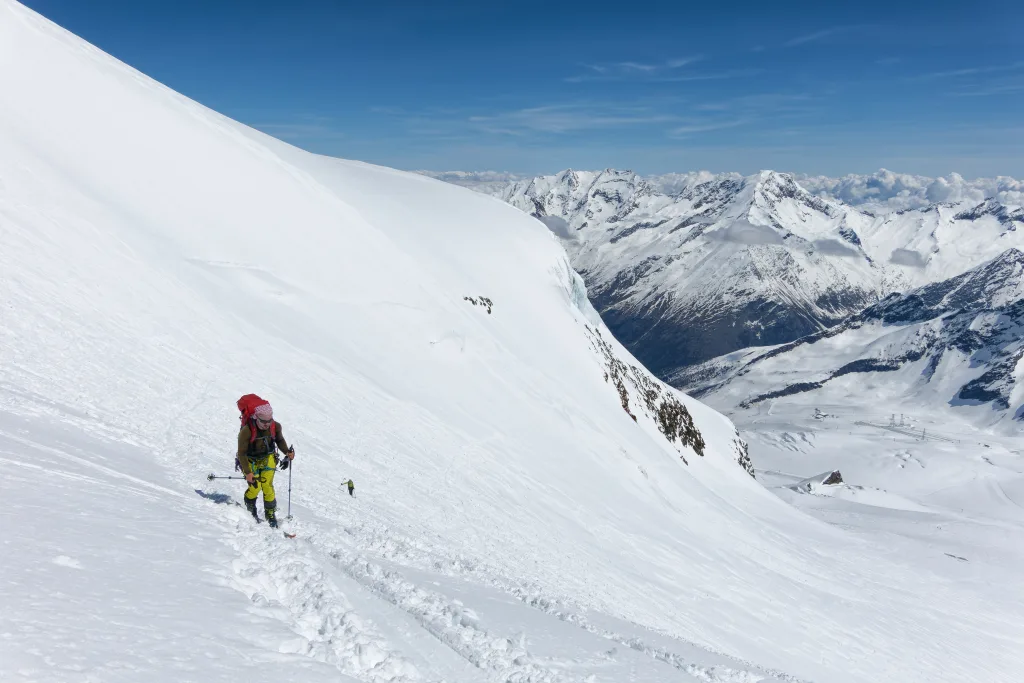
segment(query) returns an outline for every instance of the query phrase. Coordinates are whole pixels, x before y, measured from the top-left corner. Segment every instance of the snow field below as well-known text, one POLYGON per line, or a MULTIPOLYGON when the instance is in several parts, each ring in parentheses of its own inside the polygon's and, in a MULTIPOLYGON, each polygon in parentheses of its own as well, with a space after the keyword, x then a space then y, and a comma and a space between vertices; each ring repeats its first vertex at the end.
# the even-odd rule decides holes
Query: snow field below
POLYGON ((970 422, 916 411, 905 403, 895 403, 887 413, 883 402, 864 411, 848 404, 816 403, 811 396, 795 396, 770 402, 750 410, 735 410, 734 416, 758 465, 758 479, 783 499, 815 517, 876 543, 891 557, 900 558, 981 594, 997 596, 1004 606, 1006 629, 1016 628, 1024 614, 1024 585, 1016 569, 1024 560, 1020 540, 1024 538, 1024 462, 1017 438, 981 430, 970 422), (798 487, 806 477, 840 469, 845 483, 833 486, 798 487), (897 426, 902 420, 904 427, 887 428, 894 413, 897 426))

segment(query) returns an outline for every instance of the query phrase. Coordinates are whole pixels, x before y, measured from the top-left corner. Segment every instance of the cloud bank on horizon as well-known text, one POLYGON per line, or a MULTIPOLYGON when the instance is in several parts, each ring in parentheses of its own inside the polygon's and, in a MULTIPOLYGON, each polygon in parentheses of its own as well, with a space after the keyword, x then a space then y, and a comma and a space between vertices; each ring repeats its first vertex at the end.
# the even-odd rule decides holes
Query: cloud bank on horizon
MULTIPOLYGON (((1009 206, 1024 206, 1024 182, 1008 176, 1001 176, 968 180, 956 172, 946 176, 934 177, 892 172, 884 168, 870 174, 849 174, 837 177, 794 174, 796 181, 811 193, 836 199, 850 205, 876 212, 885 212, 919 208, 938 203, 982 202, 990 198, 1009 206)), ((508 172, 418 171, 426 175, 455 184, 486 192, 493 192, 512 182, 530 177, 508 172)), ((646 176, 648 180, 665 194, 676 194, 684 188, 724 176, 740 179, 744 175, 737 173, 717 174, 703 170, 699 171, 646 176)))

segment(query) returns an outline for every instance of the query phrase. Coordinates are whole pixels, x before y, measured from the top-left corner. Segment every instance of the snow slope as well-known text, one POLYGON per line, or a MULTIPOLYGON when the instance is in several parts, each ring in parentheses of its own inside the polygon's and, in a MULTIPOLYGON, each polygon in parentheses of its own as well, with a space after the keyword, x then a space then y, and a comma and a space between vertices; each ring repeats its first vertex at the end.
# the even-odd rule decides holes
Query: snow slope
POLYGON ((1024 668, 1020 591, 1013 585, 993 590, 984 566, 967 575, 940 556, 904 558, 877 541, 820 523, 770 495, 741 468, 743 446, 727 418, 653 380, 603 328, 560 244, 542 224, 494 199, 416 175, 310 155, 224 118, 170 91, 9 0, 0 0, 0 452, 5 469, 0 580, 0 681, 223 681, 253 678, 384 681, 1013 681, 1024 668), (206 472, 230 473, 235 430, 234 399, 251 390, 270 398, 299 456, 292 471, 276 475, 283 506, 293 476, 294 542, 253 525, 236 505, 240 486, 206 481, 206 472), (356 499, 338 489, 348 476, 356 481, 356 499))

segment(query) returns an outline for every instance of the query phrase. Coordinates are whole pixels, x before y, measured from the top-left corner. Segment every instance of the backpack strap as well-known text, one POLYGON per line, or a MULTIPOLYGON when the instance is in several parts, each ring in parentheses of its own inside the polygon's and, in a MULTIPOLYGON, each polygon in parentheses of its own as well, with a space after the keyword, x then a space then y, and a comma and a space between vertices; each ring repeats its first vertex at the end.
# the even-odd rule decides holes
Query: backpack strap
MULTIPOLYGON (((277 454, 276 433, 276 421, 271 421, 269 440, 267 447, 267 454, 277 454)), ((254 416, 249 420, 250 438, 249 442, 250 444, 248 455, 252 454, 253 444, 256 442, 258 429, 256 422, 256 418, 254 416)), ((260 437, 264 439, 269 437, 260 437)))

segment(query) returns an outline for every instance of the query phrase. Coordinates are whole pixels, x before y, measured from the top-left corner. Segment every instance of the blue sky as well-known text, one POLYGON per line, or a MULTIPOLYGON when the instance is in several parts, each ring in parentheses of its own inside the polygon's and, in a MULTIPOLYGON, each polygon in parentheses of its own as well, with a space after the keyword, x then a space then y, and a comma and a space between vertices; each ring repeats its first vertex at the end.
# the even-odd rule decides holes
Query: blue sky
POLYGON ((628 168, 644 173, 697 170, 753 172, 762 168, 831 175, 889 170, 934 175, 956 171, 966 176, 1024 175, 1024 3, 1020 2, 753 2, 533 2, 274 0, 22 0, 25 4, 156 79, 222 113, 312 151, 409 169, 552 172, 565 168, 628 168))

